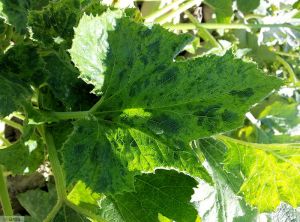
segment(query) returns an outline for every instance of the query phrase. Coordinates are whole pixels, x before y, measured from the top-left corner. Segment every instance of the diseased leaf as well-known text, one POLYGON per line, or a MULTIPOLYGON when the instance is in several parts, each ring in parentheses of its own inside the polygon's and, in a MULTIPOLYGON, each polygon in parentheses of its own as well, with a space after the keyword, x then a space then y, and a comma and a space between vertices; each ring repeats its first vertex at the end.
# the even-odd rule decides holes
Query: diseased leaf
POLYGON ((15 45, 6 52, 0 61, 0 67, 2 75, 7 78, 11 81, 15 82, 19 81, 24 83, 23 85, 30 89, 30 83, 36 87, 45 82, 45 76, 44 69, 45 63, 39 54, 39 49, 37 45, 32 43, 21 43, 15 45))
POLYGON ((41 10, 34 10, 30 11, 28 19, 29 20, 28 24, 32 29, 33 33, 33 37, 41 41, 46 45, 51 45, 55 43, 60 44, 61 40, 68 48, 71 43, 74 33, 73 29, 77 24, 80 18, 84 12, 88 13, 101 14, 107 7, 102 6, 98 0, 92 0, 85 3, 81 3, 81 0, 62 0, 60 1, 52 1, 45 7, 41 10))
POLYGON ((3 8, 1 12, 0 10, 0 15, 6 18, 10 24, 12 24, 16 29, 18 33, 25 34, 27 31, 27 22, 28 10, 31 9, 39 9, 48 4, 49 0, 0 0, 0 5, 2 1, 3 8))
MULTIPOLYGON (((64 109, 68 111, 73 110, 87 110, 97 101, 97 97, 90 93, 92 86, 85 84, 82 80, 78 79, 79 72, 71 63, 70 59, 67 55, 63 53, 59 54, 53 51, 47 55, 42 57, 45 62, 46 63, 44 67, 46 74, 46 82, 48 86, 53 94, 56 100, 60 100, 64 105, 64 109)), ((45 96, 45 100, 50 97, 45 96)))
POLYGON ((32 92, 29 90, 23 87, 22 84, 19 84, 15 82, 12 82, 1 76, 1 72, 0 74, 0 105, 1 103, 0 110, 0 117, 4 117, 15 111, 19 110, 22 104, 27 102, 30 98, 32 92))
POLYGON ((113 149, 112 145, 106 136, 106 131, 110 129, 99 122, 89 121, 77 121, 73 132, 69 137, 63 147, 62 153, 63 155, 63 164, 66 176, 67 183, 79 180, 83 180, 87 185, 97 192, 113 191, 117 192, 119 187, 125 189, 132 186, 134 172, 129 171, 126 166, 126 158, 120 156, 121 147, 117 150, 113 149))
POLYGON ((157 26, 150 29, 131 22, 126 19, 120 19, 115 31, 110 33, 109 38, 110 51, 106 60, 108 65, 107 75, 103 88, 105 92, 98 112, 115 111, 103 118, 112 118, 112 121, 119 122, 148 132, 164 140, 182 141, 187 144, 193 139, 207 136, 234 128, 241 124, 244 113, 248 110, 250 105, 258 101, 274 88, 278 87, 280 81, 267 77, 263 73, 259 72, 253 64, 248 64, 233 58, 229 53, 221 57, 213 56, 205 57, 178 62, 173 62, 174 52, 178 52, 190 37, 186 36, 177 36, 157 26), (118 33, 123 33, 121 39, 118 33), (136 44, 129 44, 132 40, 136 44))
POLYGON ((210 182, 210 178, 198 160, 196 155, 189 146, 180 150, 171 149, 164 144, 141 131, 129 128, 121 128, 101 121, 91 120, 82 120, 76 122, 74 131, 63 146, 62 152, 63 156, 63 164, 68 183, 73 181, 82 180, 93 190, 99 192, 120 192, 124 190, 129 191, 133 189, 133 176, 142 172, 153 172, 156 167, 174 167, 180 170, 203 178, 210 182))
POLYGON ((191 177, 173 170, 156 170, 154 174, 144 174, 135 178, 135 192, 126 192, 122 194, 109 196, 101 202, 102 212, 102 217, 109 221, 120 222, 140 222, 147 221, 152 222, 159 221, 158 219, 159 213, 173 220, 183 222, 196 222, 197 213, 190 201, 191 196, 194 192, 193 189, 197 184, 196 180, 191 177))
MULTIPOLYGON (((68 55, 62 52, 58 53, 53 50, 45 50, 38 45, 31 42, 13 45, 0 59, 0 78, 6 78, 0 84, 2 84, 1 90, 1 102, 6 105, 1 106, 0 110, 4 110, 2 115, 7 115, 14 111, 18 110, 21 105, 26 106, 28 114, 32 114, 31 105, 27 104, 32 96, 32 86, 39 90, 39 95, 40 109, 61 111, 86 110, 90 108, 97 100, 96 96, 89 93, 92 89, 90 85, 85 84, 82 80, 78 79, 79 72, 72 64, 68 55)), ((30 118, 34 118, 32 115, 30 118)))
MULTIPOLYGON (((188 35, 175 35, 156 25, 150 28, 134 22, 128 18, 114 19, 120 17, 111 10, 101 16, 84 16, 76 30, 72 48, 69 52, 79 67, 91 65, 86 62, 95 56, 98 60, 95 64, 102 67, 105 77, 103 85, 94 79, 95 72, 82 73, 95 87, 96 94, 101 89, 103 96, 96 106, 91 109, 94 117, 89 121, 80 121, 76 123, 74 132, 64 146, 62 153, 65 171, 68 181, 83 180, 87 185, 99 192, 118 192, 118 190, 125 190, 133 184, 133 177, 140 169, 151 173, 155 167, 163 166, 172 167, 210 181, 203 168, 194 167, 198 162, 194 152, 188 145, 191 140, 208 136, 233 129, 241 125, 244 118, 244 113, 249 109, 250 105, 257 102, 273 89, 280 85, 280 80, 265 75, 256 69, 256 66, 236 59, 229 53, 222 57, 212 56, 174 62, 174 57, 192 38, 188 35), (90 47, 89 39, 92 38, 91 33, 100 31, 104 35, 108 35, 107 39, 94 35, 97 48, 104 51, 96 51, 90 47), (109 16, 112 25, 116 22, 115 31, 107 31, 107 20, 101 18, 109 16), (106 52, 101 45, 109 45, 105 58, 96 56, 106 52), (87 33, 80 31, 85 29, 85 23, 92 24, 87 26, 91 30, 87 33), (159 153, 152 152, 149 148, 149 144, 155 148, 159 153), (79 49, 84 49, 90 50, 82 54, 79 49), (143 156, 150 153, 151 158, 143 156), (110 125, 104 127, 105 122, 110 125), (190 163, 192 167, 187 167, 190 163)), ((86 66, 81 72, 86 72, 86 66)))
POLYGON ((37 52, 37 47, 32 44, 17 44, 17 45, 9 49, 5 54, 0 57, 0 100, 1 104, 0 109, 0 117, 6 116, 15 111, 17 111, 23 106, 29 103, 33 93, 31 86, 31 84, 35 86, 43 82, 43 73, 42 69, 43 65, 43 62, 40 58, 37 52))
POLYGON ((228 150, 226 156, 225 165, 225 169, 230 172, 239 170, 245 180, 240 185, 240 192, 245 198, 246 202, 258 208, 258 210, 262 212, 275 210, 281 201, 288 203, 295 207, 300 206, 300 187, 299 183, 300 177, 299 171, 300 161, 300 148, 299 144, 261 144, 249 143, 229 138, 230 137, 221 137, 222 142, 226 145, 228 150))
POLYGON ((190 39, 189 35, 177 35, 170 33, 158 26, 149 28, 130 21, 129 19, 123 18, 118 21, 115 31, 109 33, 108 39, 109 49, 105 63, 107 67, 105 82, 102 88, 103 93, 102 102, 97 110, 100 113, 111 112, 102 118, 107 119, 147 131, 162 139, 181 140, 187 143, 193 139, 210 135, 238 127, 242 122, 244 113, 249 109, 250 105, 258 101, 269 92, 280 85, 280 81, 274 78, 268 77, 256 69, 255 65, 243 62, 234 58, 229 53, 222 57, 212 56, 177 62, 171 60, 190 39))
POLYGON ((10 45, 10 41, 12 29, 12 27, 7 24, 6 23, 4 19, 0 17, 0 55, 2 54, 3 50, 4 50, 10 45))

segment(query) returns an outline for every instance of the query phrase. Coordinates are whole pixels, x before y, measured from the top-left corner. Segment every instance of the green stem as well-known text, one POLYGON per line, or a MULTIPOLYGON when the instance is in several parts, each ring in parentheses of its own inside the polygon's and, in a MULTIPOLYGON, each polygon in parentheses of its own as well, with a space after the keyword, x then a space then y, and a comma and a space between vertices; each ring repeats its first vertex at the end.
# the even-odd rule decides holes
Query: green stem
POLYGON ((276 56, 276 60, 284 67, 289 74, 289 78, 288 79, 295 84, 299 83, 298 82, 298 80, 295 73, 294 72, 292 68, 284 59, 279 56, 276 56))
MULTIPOLYGON (((214 23, 201 23, 200 26, 207 29, 257 29, 267 27, 278 27, 285 27, 293 29, 300 29, 299 27, 289 24, 285 23, 281 24, 242 24, 234 23, 230 24, 214 23)), ((178 24, 165 24, 162 26, 168 29, 183 30, 193 30, 198 28, 194 25, 196 24, 188 23, 180 23, 178 24)))
POLYGON ((254 14, 249 14, 244 17, 246 20, 247 20, 255 18, 256 19, 262 18, 265 16, 254 14))
POLYGON ((159 17, 163 15, 169 11, 185 1, 187 0, 178 0, 176 1, 172 2, 174 3, 169 4, 162 8, 147 16, 145 16, 145 22, 152 22, 159 17))
POLYGON ((98 101, 89 111, 91 113, 95 112, 100 106, 102 104, 104 97, 103 97, 99 100, 98 101))
POLYGON ((198 31, 198 35, 204 39, 206 41, 211 42, 211 43, 214 47, 221 48, 222 48, 221 46, 213 36, 206 30, 208 29, 203 28, 199 22, 189 11, 185 11, 185 13, 193 24, 196 26, 198 31))
POLYGON ((10 126, 16 129, 18 129, 22 134, 23 130, 23 126, 9 119, 5 118, 1 119, 1 121, 5 123, 5 124, 10 126))
POLYGON ((199 3, 199 0, 192 0, 185 3, 178 7, 179 8, 155 20, 155 22, 160 23, 158 24, 163 24, 167 22, 171 19, 179 15, 190 8, 199 3))
POLYGON ((55 184, 57 193, 57 202, 53 209, 51 211, 47 216, 44 222, 49 222, 53 219, 60 209, 64 201, 67 197, 67 193, 65 188, 66 184, 64 178, 63 173, 58 157, 55 145, 52 134, 48 131, 50 130, 45 130, 44 126, 41 126, 38 128, 47 145, 48 151, 49 160, 51 165, 52 172, 55 180, 55 184))
POLYGON ((13 216, 13 212, 10 200, 7 186, 6 182, 6 178, 4 174, 3 166, 1 164, 0 167, 0 196, 2 208, 5 216, 13 216))
POLYGON ((79 119, 82 119, 87 117, 90 113, 90 111, 77 111, 75 112, 52 112, 53 115, 60 120, 79 119))
POLYGON ((279 55, 288 57, 295 58, 299 59, 300 57, 300 55, 299 54, 295 54, 282 52, 273 51, 274 53, 279 55))
POLYGON ((58 200, 54 207, 52 209, 48 214, 46 218, 42 221, 45 222, 51 222, 53 219, 57 214, 61 208, 63 203, 63 201, 62 200, 58 200))
POLYGON ((0 133, 0 139, 4 144, 6 146, 10 146, 11 145, 10 141, 9 141, 4 137, 3 133, 0 133))
POLYGON ((25 120, 25 116, 20 113, 16 112, 13 112, 12 115, 13 116, 17 117, 18 119, 25 120))
POLYGON ((300 147, 300 143, 269 143, 271 144, 255 143, 249 142, 237 139, 227 136, 220 134, 219 135, 215 135, 214 138, 225 143, 227 142, 225 141, 230 141, 234 143, 243 145, 247 147, 254 147, 257 149, 259 149, 265 151, 271 151, 279 148, 282 149, 286 149, 290 147, 292 147, 296 149, 299 149, 300 147))
POLYGON ((43 129, 45 128, 41 126, 38 128, 46 143, 48 148, 49 161, 50 161, 52 171, 55 181, 56 188, 57 194, 57 202, 56 204, 43 222, 51 222, 56 215, 64 204, 73 209, 77 212, 86 216, 90 218, 95 219, 100 222, 106 222, 104 219, 99 216, 94 214, 91 212, 72 203, 67 199, 66 184, 61 166, 58 157, 53 137, 49 130, 45 129, 43 129))
POLYGON ((44 136, 47 146, 48 150, 49 160, 51 164, 51 167, 55 181, 58 198, 59 199, 63 200, 66 199, 67 195, 66 190, 65 191, 66 184, 64 178, 63 171, 60 164, 57 153, 55 145, 52 134, 49 131, 42 128, 42 134, 44 134, 44 136))

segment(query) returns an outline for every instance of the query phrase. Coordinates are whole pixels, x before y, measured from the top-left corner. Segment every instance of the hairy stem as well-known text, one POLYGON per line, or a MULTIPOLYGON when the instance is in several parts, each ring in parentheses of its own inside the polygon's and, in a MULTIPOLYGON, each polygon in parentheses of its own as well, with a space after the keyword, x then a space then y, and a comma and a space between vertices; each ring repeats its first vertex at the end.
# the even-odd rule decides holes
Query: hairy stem
POLYGON ((13 212, 10 200, 7 186, 6 182, 6 178, 4 174, 3 166, 1 164, 0 167, 0 196, 2 208, 5 216, 13 216, 13 212))

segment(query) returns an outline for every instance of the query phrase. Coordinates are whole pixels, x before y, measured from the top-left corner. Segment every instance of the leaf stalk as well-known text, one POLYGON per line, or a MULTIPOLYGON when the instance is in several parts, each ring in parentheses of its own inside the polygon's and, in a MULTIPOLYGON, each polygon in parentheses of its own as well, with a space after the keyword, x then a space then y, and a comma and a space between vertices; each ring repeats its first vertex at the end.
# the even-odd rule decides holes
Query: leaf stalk
POLYGON ((5 216, 13 216, 13 212, 9 196, 6 180, 6 178, 4 174, 4 170, 2 165, 0 165, 0 196, 2 208, 5 216))

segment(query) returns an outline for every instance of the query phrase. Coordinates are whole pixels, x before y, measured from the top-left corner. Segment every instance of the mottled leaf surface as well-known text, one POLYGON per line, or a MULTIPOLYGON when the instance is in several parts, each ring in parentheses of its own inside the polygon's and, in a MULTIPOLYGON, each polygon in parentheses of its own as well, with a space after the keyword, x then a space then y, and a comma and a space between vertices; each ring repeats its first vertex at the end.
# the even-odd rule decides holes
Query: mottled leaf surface
POLYGON ((115 31, 109 32, 108 38, 109 50, 105 63, 107 67, 104 84, 102 88, 104 95, 97 112, 102 113, 111 112, 102 118, 118 122, 147 131, 162 139, 168 140, 181 140, 187 143, 193 139, 207 136, 238 127, 242 122, 244 113, 248 110, 251 105, 260 100, 273 89, 280 85, 280 81, 274 78, 265 76, 262 72, 258 71, 254 65, 235 59, 229 53, 222 57, 210 56, 178 62, 174 62, 173 58, 190 39, 189 35, 177 35, 170 33, 158 26, 149 28, 133 22, 125 18, 119 19, 115 31))
POLYGON ((23 103, 25 103, 30 99, 31 93, 28 89, 24 88, 21 84, 18 84, 14 82, 12 82, 1 76, 1 72, 0 75, 0 104, 1 102, 0 111, 0 117, 2 117, 6 116, 15 111, 19 109, 23 103))
POLYGON ((281 201, 288 203, 295 207, 299 206, 300 202, 300 187, 299 183, 300 179, 299 169, 300 163, 300 148, 299 144, 259 144, 243 142, 226 137, 221 139, 227 147, 228 151, 226 156, 225 165, 226 170, 230 171, 239 169, 245 180, 240 185, 240 193, 244 196, 246 201, 251 205, 256 207, 262 212, 275 210, 281 201))
POLYGON ((103 88, 104 93, 103 100, 98 112, 113 111, 117 113, 108 116, 117 122, 121 122, 148 132, 165 140, 180 140, 187 143, 193 139, 207 136, 234 128, 241 124, 244 114, 252 104, 260 100, 273 89, 279 87, 280 81, 274 78, 268 77, 256 69, 255 65, 242 62, 241 60, 234 59, 232 55, 227 54, 222 57, 212 56, 177 62, 172 61, 174 57, 190 38, 185 35, 177 36, 164 30, 160 26, 155 26, 151 29, 131 22, 127 19, 120 19, 115 31, 110 33, 108 40, 110 48, 106 61, 108 68, 103 88), (121 109, 122 114, 118 113, 121 109))
POLYGON ((75 122, 75 129, 63 146, 62 155, 67 182, 73 182, 78 180, 82 180, 93 190, 99 192, 119 192, 124 190, 130 191, 133 187, 133 176, 142 172, 153 172, 156 167, 173 167, 210 181, 209 177, 199 161, 196 155, 189 146, 180 150, 171 149, 166 145, 146 134, 140 131, 134 129, 117 127, 102 121, 92 120, 83 120, 75 122))
POLYGON ((44 6, 48 4, 49 0, 12 0, 14 1, 8 0, 0 0, 0 4, 2 4, 2 11, 0 11, 0 15, 6 18, 10 24, 11 24, 15 27, 17 32, 24 34, 27 32, 27 22, 28 10, 33 9, 40 9, 44 6))
MULTIPOLYGON (((90 93, 92 86, 86 84, 80 79, 78 79, 79 72, 71 63, 69 56, 65 53, 61 53, 59 54, 53 51, 47 55, 42 57, 45 62, 46 63, 44 67, 46 74, 46 81, 47 85, 53 94, 56 100, 62 101, 66 111, 77 110, 87 110, 97 101, 97 97, 90 93)), ((45 96, 45 100, 50 97, 45 96)))
POLYGON ((10 25, 8 25, 5 21, 5 19, 1 18, 0 19, 0 54, 2 54, 2 51, 8 47, 10 43, 11 33, 12 29, 10 25))
MULTIPOLYGON (((145 170, 148 172, 161 165, 175 168, 203 178, 208 179, 207 174, 203 174, 203 169, 188 167, 188 163, 197 163, 194 151, 188 146, 191 140, 230 130, 241 125, 244 118, 244 114, 251 105, 259 101, 269 92, 280 85, 280 81, 275 78, 266 76, 253 65, 236 59, 229 53, 222 57, 214 56, 205 57, 175 62, 174 58, 191 39, 189 35, 175 35, 156 25, 150 28, 134 22, 129 18, 115 19, 119 16, 111 11, 107 11, 109 21, 116 24, 114 32, 106 25, 108 21, 100 16, 84 16, 76 29, 72 47, 70 53, 76 64, 83 55, 79 67, 91 65, 85 61, 99 55, 102 49, 100 45, 109 45, 105 59, 99 58, 94 64, 102 67, 98 75, 104 70, 104 84, 99 86, 97 81, 90 81, 98 91, 100 87, 103 94, 101 100, 92 110, 94 116, 92 121, 85 121, 77 122, 74 132, 65 144, 62 152, 64 161, 65 173, 69 181, 81 178, 89 186, 99 191, 116 191, 132 184, 132 177, 135 171, 145 170), (109 36, 101 39, 95 34, 94 41, 98 47, 96 51, 91 47, 88 40, 92 38, 93 29, 109 36), (126 154, 118 155, 125 143, 127 148, 126 154), (81 32, 86 22, 91 30, 87 32, 81 32), (103 121, 111 125, 106 130, 101 126, 103 121), (110 139, 106 134, 111 131, 114 139, 110 139), (155 153, 149 148, 149 144, 156 149, 155 153), (84 54, 80 53, 80 49, 88 49, 84 54)), ((81 69, 85 76, 93 79, 96 72, 87 72, 81 69)))
MULTIPOLYGON (((53 50, 47 50, 34 43, 27 42, 17 44, 7 50, 5 54, 0 57, 0 76, 1 80, 0 85, 0 98, 1 104, 0 111, 2 116, 6 116, 12 112, 17 110, 22 106, 26 106, 28 114, 33 114, 32 107, 28 104, 33 94, 32 86, 39 89, 39 101, 40 109, 49 110, 65 111, 78 110, 88 110, 97 100, 96 96, 90 93, 92 89, 90 85, 86 84, 78 78, 79 72, 71 63, 69 55, 63 52, 57 52, 53 50)), ((29 117, 35 118, 33 115, 29 117)))
POLYGON ((76 26, 84 12, 88 13, 101 14, 107 7, 102 6, 98 0, 91 0, 86 2, 79 0, 62 0, 60 1, 52 1, 45 7, 43 9, 30 11, 28 18, 28 24, 32 29, 33 33, 33 37, 41 41, 46 45, 51 45, 55 43, 59 44, 63 44, 68 47, 71 43, 74 33, 74 27, 76 26))
POLYGON ((102 216, 109 221, 120 222, 122 221, 127 222, 159 222, 158 217, 159 213, 173 220, 183 222, 195 222, 197 215, 197 213, 190 201, 191 195, 194 193, 193 188, 198 185, 195 179, 186 175, 173 170, 156 170, 154 174, 145 174, 135 177, 135 192, 128 192, 118 195, 109 196, 101 202, 102 212, 102 216))

